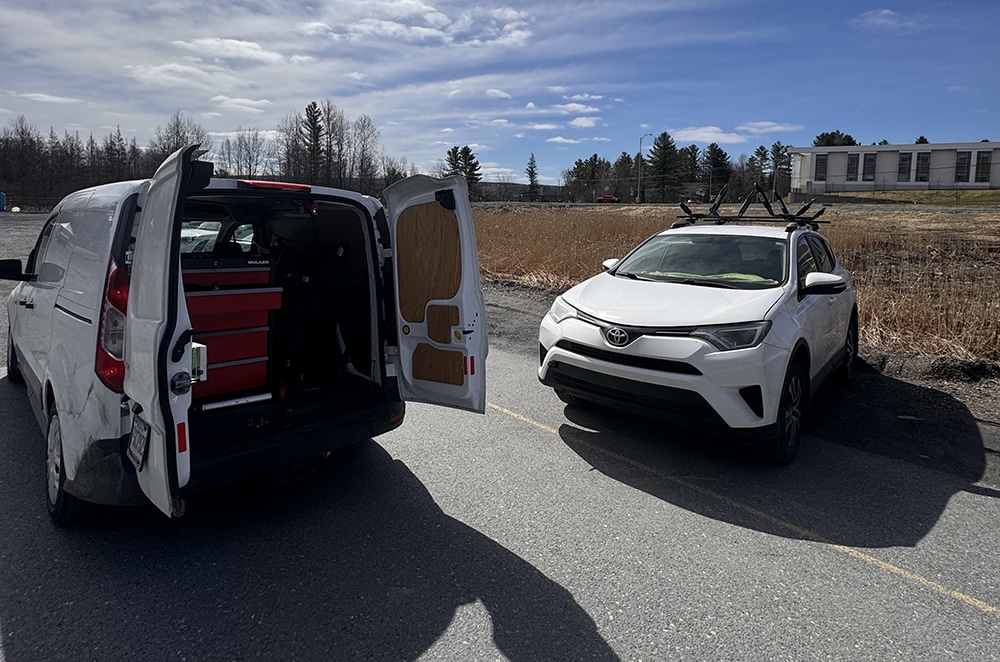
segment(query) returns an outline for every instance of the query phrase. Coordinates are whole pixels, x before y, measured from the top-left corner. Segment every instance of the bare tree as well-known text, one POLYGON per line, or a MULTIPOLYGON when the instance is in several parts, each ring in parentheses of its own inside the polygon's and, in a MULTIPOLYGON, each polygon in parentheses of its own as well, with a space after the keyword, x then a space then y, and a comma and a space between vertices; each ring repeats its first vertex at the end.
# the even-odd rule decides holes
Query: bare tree
POLYGON ((147 160, 157 165, 173 152, 193 143, 199 143, 202 149, 212 150, 212 142, 207 133, 202 126, 191 118, 184 115, 181 110, 177 110, 164 127, 157 126, 147 148, 147 160))
POLYGON ((351 162, 355 180, 355 190, 371 195, 378 195, 376 182, 379 135, 378 130, 368 115, 362 115, 352 123, 352 157, 351 162))

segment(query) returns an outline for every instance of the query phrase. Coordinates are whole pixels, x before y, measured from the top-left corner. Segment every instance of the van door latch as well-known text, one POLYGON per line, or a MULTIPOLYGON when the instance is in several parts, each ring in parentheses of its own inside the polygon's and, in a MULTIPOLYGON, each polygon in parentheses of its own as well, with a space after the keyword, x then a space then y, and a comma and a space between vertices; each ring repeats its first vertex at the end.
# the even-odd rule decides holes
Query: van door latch
POLYGON ((171 378, 170 383, 171 391, 177 395, 183 395, 187 393, 191 390, 192 383, 192 379, 190 374, 186 372, 178 372, 171 378))

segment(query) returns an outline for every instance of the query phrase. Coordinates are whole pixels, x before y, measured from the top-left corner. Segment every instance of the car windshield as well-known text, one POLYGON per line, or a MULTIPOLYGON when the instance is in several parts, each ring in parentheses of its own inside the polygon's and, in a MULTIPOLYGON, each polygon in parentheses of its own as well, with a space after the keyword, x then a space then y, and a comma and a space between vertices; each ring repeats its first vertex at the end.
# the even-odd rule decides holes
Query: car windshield
POLYGON ((762 289, 778 286, 786 279, 787 240, 752 236, 694 234, 667 234, 654 236, 615 266, 614 275, 630 279, 686 283, 697 285, 743 289, 762 289))

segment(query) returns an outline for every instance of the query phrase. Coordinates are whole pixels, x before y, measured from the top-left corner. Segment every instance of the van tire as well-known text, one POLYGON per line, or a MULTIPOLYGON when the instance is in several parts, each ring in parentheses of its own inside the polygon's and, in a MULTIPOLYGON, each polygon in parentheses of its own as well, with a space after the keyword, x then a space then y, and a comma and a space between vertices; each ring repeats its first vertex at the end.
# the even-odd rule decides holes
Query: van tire
POLYGON ((53 404, 46 436, 47 455, 46 468, 46 489, 48 512, 53 521, 60 525, 66 525, 78 521, 84 515, 87 504, 76 497, 66 492, 61 429, 57 413, 53 404))
POLYGON ((17 359, 12 339, 11 327, 8 324, 7 341, 6 368, 8 382, 15 384, 23 384, 23 377, 17 359))

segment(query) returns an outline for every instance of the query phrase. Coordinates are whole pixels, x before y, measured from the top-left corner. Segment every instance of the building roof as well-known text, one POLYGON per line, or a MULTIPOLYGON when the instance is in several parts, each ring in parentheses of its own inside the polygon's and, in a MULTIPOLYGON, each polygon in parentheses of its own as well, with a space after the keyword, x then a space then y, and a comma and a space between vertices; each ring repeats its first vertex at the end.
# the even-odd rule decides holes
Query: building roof
POLYGON ((1000 149, 1000 142, 992 141, 984 142, 934 143, 914 144, 916 143, 881 145, 822 146, 796 147, 788 147, 789 153, 806 154, 848 152, 854 153, 859 152, 888 152, 911 151, 956 150, 970 151, 1000 149))

